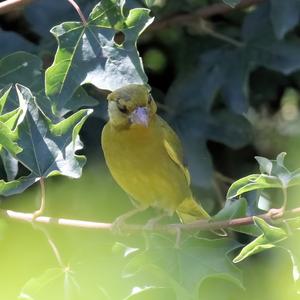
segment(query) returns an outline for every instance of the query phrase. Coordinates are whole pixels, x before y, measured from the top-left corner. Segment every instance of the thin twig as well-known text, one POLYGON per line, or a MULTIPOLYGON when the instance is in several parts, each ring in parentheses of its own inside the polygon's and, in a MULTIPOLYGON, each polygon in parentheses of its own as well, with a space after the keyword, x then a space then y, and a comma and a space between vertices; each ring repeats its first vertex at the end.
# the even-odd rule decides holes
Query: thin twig
POLYGON ((8 13, 16 10, 21 9, 25 6, 31 2, 33 1, 31 0, 5 0, 7 1, 0 2, 0 15, 8 13))
POLYGON ((33 217, 34 219, 42 215, 45 209, 46 201, 45 186, 45 182, 43 177, 41 177, 39 181, 40 185, 40 192, 41 190, 40 199, 40 208, 33 213, 33 217))
POLYGON ((86 18, 84 17, 83 13, 80 8, 78 4, 74 1, 76 0, 68 0, 69 3, 74 7, 81 19, 84 26, 88 25, 87 24, 86 18))
MULTIPOLYGON (((34 219, 33 214, 29 213, 16 212, 16 211, 0 209, 0 217, 26 222, 35 222, 45 224, 52 224, 64 227, 68 227, 85 229, 96 230, 112 230, 114 224, 110 223, 105 223, 89 221, 71 219, 47 217, 45 216, 40 216, 34 219)), ((164 232, 173 232, 179 229, 189 231, 208 231, 246 225, 253 224, 253 216, 245 217, 222 221, 201 220, 188 224, 176 224, 160 225, 158 224, 149 230, 164 232)), ((271 222, 275 220, 278 222, 282 222, 289 218, 300 216, 300 207, 287 211, 283 212, 280 214, 273 215, 269 213, 258 215, 257 216, 268 222, 271 222)), ((122 232, 138 232, 148 230, 145 226, 141 225, 127 224, 122 224, 122 232)))
POLYGON ((243 9, 248 7, 254 5, 264 2, 266 0, 242 0, 235 8, 231 8, 231 7, 223 3, 218 3, 205 7, 203 7, 190 13, 184 13, 180 14, 172 15, 164 19, 159 20, 155 22, 151 25, 149 29, 153 31, 155 30, 159 30, 163 28, 175 25, 185 25, 195 20, 202 18, 208 18, 217 15, 223 15, 239 9, 243 9))

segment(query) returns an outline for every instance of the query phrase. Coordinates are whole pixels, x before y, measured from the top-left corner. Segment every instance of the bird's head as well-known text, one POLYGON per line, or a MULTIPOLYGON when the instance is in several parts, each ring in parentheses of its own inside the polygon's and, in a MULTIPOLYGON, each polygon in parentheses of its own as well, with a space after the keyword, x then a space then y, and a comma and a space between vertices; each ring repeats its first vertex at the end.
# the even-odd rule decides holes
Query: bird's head
POLYGON ((108 95, 108 111, 109 117, 111 124, 117 127, 122 128, 128 128, 131 126, 137 126, 148 127, 151 120, 155 114, 157 109, 155 102, 152 97, 148 89, 145 85, 131 84, 114 91, 108 95))

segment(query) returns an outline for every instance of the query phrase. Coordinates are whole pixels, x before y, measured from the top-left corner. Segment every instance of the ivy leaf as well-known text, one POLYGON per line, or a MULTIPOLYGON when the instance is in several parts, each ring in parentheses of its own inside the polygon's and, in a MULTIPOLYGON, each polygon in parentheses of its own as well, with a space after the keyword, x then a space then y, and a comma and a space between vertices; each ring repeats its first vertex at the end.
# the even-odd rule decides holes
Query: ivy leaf
POLYGON ((175 299, 175 295, 173 291, 169 288, 161 287, 155 287, 148 286, 144 287, 134 287, 130 295, 123 299, 126 300, 142 300, 161 299, 175 299))
MULTIPOLYGON (((53 108, 57 112, 63 109, 70 100, 78 86, 88 83, 94 84, 97 88, 110 90, 115 89, 129 83, 143 83, 147 81, 136 47, 136 42, 138 37, 145 28, 151 23, 153 19, 149 17, 149 10, 142 8, 131 9, 128 15, 124 17, 123 10, 124 1, 116 0, 102 0, 99 4, 95 6, 89 17, 86 25, 79 22, 66 22, 54 27, 51 31, 58 41, 58 47, 53 65, 46 70, 46 94, 53 100, 53 108), (124 33, 124 40, 119 44, 114 40, 117 33, 124 33)), ((76 105, 74 101, 68 106, 76 105)))
POLYGON ((284 158, 287 153, 280 153, 275 160, 270 160, 266 158, 262 157, 255 157, 260 166, 260 170, 263 174, 252 174, 242 178, 234 182, 230 187, 227 193, 227 199, 231 199, 239 196, 247 192, 260 189, 273 188, 287 188, 293 186, 300 185, 300 169, 291 172, 285 167, 284 162, 284 158))
POLYGON ((25 102, 27 106, 27 110, 23 120, 17 127, 18 135, 16 141, 18 145, 23 151, 15 155, 16 159, 26 167, 30 171, 29 175, 10 182, 0 181, 0 194, 5 195, 9 195, 21 192, 42 177, 46 178, 50 176, 59 174, 75 178, 80 177, 83 166, 86 160, 84 156, 76 155, 76 151, 81 149, 82 145, 80 140, 78 134, 83 124, 88 116, 93 111, 89 110, 81 110, 58 123, 54 123, 41 111, 29 89, 20 85, 16 85, 17 94, 21 102, 25 102))
POLYGON ((50 268, 38 277, 32 278, 26 282, 26 283, 22 288, 20 293, 18 299, 30 300, 41 299, 46 299, 49 294, 49 290, 53 291, 52 297, 59 299, 63 296, 71 299, 73 294, 74 298, 76 294, 78 294, 79 287, 77 282, 71 270, 65 270, 61 268, 50 268), (63 286, 63 292, 58 292, 61 291, 61 286, 63 286))
POLYGON ((2 114, 6 105, 8 96, 11 90, 11 86, 7 86, 7 87, 0 90, 0 155, 6 150, 14 155, 23 150, 18 146, 16 142, 15 142, 17 138, 17 134, 14 130, 15 124, 20 115, 20 110, 16 109, 7 113, 2 114))
POLYGON ((36 47, 36 45, 30 42, 19 34, 17 32, 11 31, 2 30, 0 33, 1 47, 0 52, 0 56, 7 55, 10 53, 22 50, 23 51, 34 52, 36 47))
POLYGON ((250 124, 244 117, 224 110, 211 114, 199 110, 195 110, 192 112, 187 111, 181 113, 175 120, 174 122, 170 122, 172 126, 179 134, 183 143, 184 151, 187 164, 191 173, 192 183, 198 186, 209 186, 211 183, 213 168, 212 160, 206 144, 208 140, 211 140, 224 143, 226 145, 235 149, 245 145, 249 142, 252 136, 250 124))
POLYGON ((46 270, 41 276, 34 278, 32 278, 28 281, 26 283, 23 287, 19 295, 18 299, 31 300, 38 299, 35 297, 39 297, 39 294, 49 288, 50 285, 54 282, 62 278, 63 278, 64 274, 63 270, 60 268, 53 268, 46 270))
MULTIPOLYGON (((5 57, 0 60, 0 87, 14 83, 18 83, 26 86, 35 93, 38 93, 43 87, 42 64, 41 59, 37 56, 24 52, 20 51, 11 54, 5 57)), ((18 106, 17 100, 14 104, 11 100, 9 104, 10 106, 6 108, 9 110, 19 107, 18 106)))
MULTIPOLYGON (((229 220, 237 218, 241 218, 247 216, 247 210, 248 206, 246 198, 242 198, 237 200, 232 200, 226 201, 224 208, 222 209, 215 215, 211 218, 215 221, 229 220)), ((245 225, 243 226, 239 226, 231 227, 230 229, 234 231, 240 232, 251 235, 255 236, 259 235, 260 231, 253 225, 245 225)))
POLYGON ((244 247, 238 255, 234 258, 233 262, 236 263, 241 261, 250 256, 263 251, 271 248, 276 247, 277 243, 281 242, 287 238, 287 233, 283 229, 269 225, 267 222, 260 218, 254 216, 253 219, 255 224, 259 229, 263 233, 253 241, 244 247))
POLYGON ((228 260, 227 254, 238 245, 227 239, 210 240, 206 239, 187 238, 178 249, 174 247, 174 240, 160 235, 152 235, 148 249, 135 254, 124 270, 124 277, 134 277, 138 286, 145 286, 171 288, 175 291, 178 299, 189 299, 194 297, 198 300, 198 291, 203 281, 207 278, 221 278, 230 281, 238 286, 242 286, 239 270, 234 267, 228 260))
POLYGON ((283 187, 287 187, 290 180, 291 180, 292 176, 291 172, 284 166, 284 159, 286 155, 286 153, 281 153, 277 156, 276 160, 270 160, 263 157, 256 156, 255 158, 258 162, 260 166, 260 172, 268 175, 277 177, 281 182, 283 187))
POLYGON ((270 0, 271 8, 270 15, 275 34, 278 39, 283 39, 287 32, 288 32, 295 27, 299 23, 300 17, 300 2, 297 0, 282 1, 274 0, 270 0))

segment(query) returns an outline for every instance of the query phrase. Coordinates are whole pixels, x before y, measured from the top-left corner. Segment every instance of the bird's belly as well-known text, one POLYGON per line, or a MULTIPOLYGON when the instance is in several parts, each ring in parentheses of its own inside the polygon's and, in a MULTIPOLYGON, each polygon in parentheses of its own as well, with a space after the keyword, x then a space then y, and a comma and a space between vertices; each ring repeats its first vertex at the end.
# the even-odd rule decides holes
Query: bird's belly
POLYGON ((129 131, 110 135, 109 141, 103 140, 103 148, 106 161, 112 175, 120 186, 131 196, 143 206, 155 206, 170 211, 174 211, 181 202, 186 198, 190 196, 190 190, 183 173, 177 165, 171 159, 165 149, 162 141, 154 134, 150 132, 135 132, 131 130, 129 131))

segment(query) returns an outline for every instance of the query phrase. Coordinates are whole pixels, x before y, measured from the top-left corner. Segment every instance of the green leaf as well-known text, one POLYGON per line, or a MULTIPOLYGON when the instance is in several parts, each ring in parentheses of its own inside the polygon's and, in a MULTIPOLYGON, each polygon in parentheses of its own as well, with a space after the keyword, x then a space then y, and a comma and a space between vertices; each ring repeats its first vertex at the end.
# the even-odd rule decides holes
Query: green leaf
POLYGON ((259 164, 262 174, 252 174, 242 178, 234 182, 230 187, 227 193, 227 199, 231 199, 239 196, 247 192, 260 189, 273 188, 287 188, 293 186, 300 185, 300 169, 291 172, 286 168, 284 164, 284 160, 286 153, 280 153, 275 160, 270 160, 266 158, 262 157, 255 157, 255 158, 259 164))
POLYGON ((181 138, 183 143, 185 156, 189 169, 191 173, 192 183, 198 186, 209 186, 211 183, 213 170, 213 166, 210 154, 206 146, 207 140, 211 140, 223 143, 232 148, 238 148, 247 144, 250 140, 252 136, 251 127, 248 121, 242 116, 223 110, 213 114, 198 110, 183 112, 170 124, 177 131, 181 138))
POLYGON ((250 243, 244 247, 238 255, 234 258, 233 262, 236 263, 241 261, 250 256, 263 251, 277 246, 277 242, 278 243, 284 240, 288 237, 287 233, 282 229, 277 227, 272 226, 262 219, 254 216, 253 219, 255 224, 259 229, 263 233, 250 243))
MULTIPOLYGON (((5 195, 9 195, 19 193, 42 177, 46 178, 53 175, 62 175, 77 178, 81 176, 82 168, 86 160, 84 156, 78 155, 75 153, 83 147, 78 135, 83 124, 93 110, 81 110, 58 123, 54 123, 41 111, 29 89, 20 85, 16 85, 17 94, 20 102, 24 102, 27 106, 27 110, 22 122, 18 125, 17 130, 18 135, 15 139, 17 144, 23 151, 15 155, 16 159, 26 167, 30 171, 29 175, 10 182, 0 181, 0 194, 5 195)), ((10 153, 14 154, 9 148, 10 153)))
MULTIPOLYGON (((78 87, 86 83, 90 83, 101 89, 112 90, 130 83, 145 83, 147 79, 142 67, 140 58, 136 48, 136 42, 138 37, 145 28, 151 23, 153 19, 149 17, 149 9, 139 8, 130 10, 127 16, 123 16, 123 7, 124 1, 116 0, 102 0, 99 4, 95 6, 89 17, 86 26, 78 22, 66 22, 54 27, 51 31, 58 41, 58 48, 53 65, 46 70, 46 93, 52 99, 54 109, 57 113, 65 107, 78 87), (119 44, 114 41, 116 34, 120 32, 124 33, 124 40, 119 44)), ((73 100, 69 106, 77 105, 73 100)))
MULTIPOLYGON (((1 46, 0 51, 0 56, 7 55, 16 51, 20 51, 20 50, 29 52, 33 52, 37 50, 34 48, 38 47, 32 43, 18 32, 14 31, 11 31, 1 30, 0 33, 1 46)), ((4 23, 8 21, 7 19, 4 23)))
POLYGON ((155 287, 148 286, 144 287, 134 287, 130 295, 123 299, 126 300, 143 300, 162 299, 175 299, 175 295, 172 289, 163 287, 155 287))
POLYGON ((18 298, 18 299, 35 300, 41 299, 40 297, 42 293, 44 293, 50 288, 52 284, 59 280, 62 280, 64 277, 64 273, 63 269, 59 268, 53 268, 46 270, 41 276, 34 278, 32 278, 23 286, 18 298))
MULTIPOLYGON (((18 83, 23 85, 36 92, 40 91, 43 87, 42 64, 41 59, 37 56, 24 52, 17 52, 9 55, 5 57, 0 60, 0 87, 13 83, 18 83)), ((8 109, 12 109, 9 106, 8 109)))
POLYGON ((169 238, 157 235, 152 235, 149 241, 149 247, 145 251, 136 253, 124 270, 124 276, 133 276, 136 281, 137 286, 144 286, 172 288, 178 294, 184 295, 184 298, 177 297, 177 299, 190 299, 191 296, 197 298, 199 287, 206 278, 220 278, 228 280, 239 286, 242 286, 239 270, 234 267, 228 260, 227 254, 238 245, 227 239, 210 240, 206 239, 188 238, 184 240, 179 248, 174 248, 174 240, 169 238), (146 279, 145 283, 142 278, 146 279))
MULTIPOLYGON (((215 221, 229 220, 237 218, 241 218, 247 216, 247 210, 248 206, 246 198, 242 198, 237 200, 231 201, 233 200, 226 201, 224 208, 222 209, 215 215, 211 218, 215 221)), ((255 236, 259 235, 260 231, 253 225, 245 225, 243 226, 239 226, 231 227, 230 229, 234 231, 240 232, 251 235, 255 236)))
POLYGON ((23 150, 19 147, 15 141, 16 141, 17 137, 16 133, 9 129, 9 128, 5 123, 1 122, 0 123, 0 152, 2 148, 3 147, 12 154, 15 155, 23 150))
POLYGON ((271 188, 282 188, 282 184, 278 178, 274 176, 264 175, 266 174, 251 174, 236 181, 231 185, 227 193, 227 199, 231 199, 239 196, 245 193, 253 190, 271 188))
POLYGON ((49 299, 49 291, 50 289, 52 298, 59 299, 78 299, 78 292, 80 288, 74 275, 72 270, 66 267, 67 268, 50 268, 43 272, 40 276, 32 278, 26 282, 22 288, 20 293, 18 299, 30 300, 49 299))
POLYGON ((275 0, 271 0, 271 13, 270 15, 275 34, 278 39, 283 39, 287 32, 288 32, 295 27, 299 23, 300 17, 300 2, 297 0, 281 1, 275 0))
POLYGON ((241 0, 223 0, 224 3, 232 7, 233 8, 240 3, 241 0))
POLYGON ((292 175, 290 171, 284 166, 284 159, 286 155, 286 153, 281 153, 277 156, 276 160, 270 160, 263 157, 256 156, 255 158, 258 162, 260 166, 260 169, 261 173, 264 173, 268 175, 277 177, 281 182, 283 187, 287 187, 292 177, 292 175))
POLYGON ((3 147, 9 152, 14 155, 23 150, 14 142, 17 138, 17 134, 14 130, 15 125, 17 120, 20 116, 20 110, 16 109, 9 112, 3 114, 7 105, 7 100, 11 91, 11 86, 7 86, 0 91, 0 155, 4 151, 3 147))

